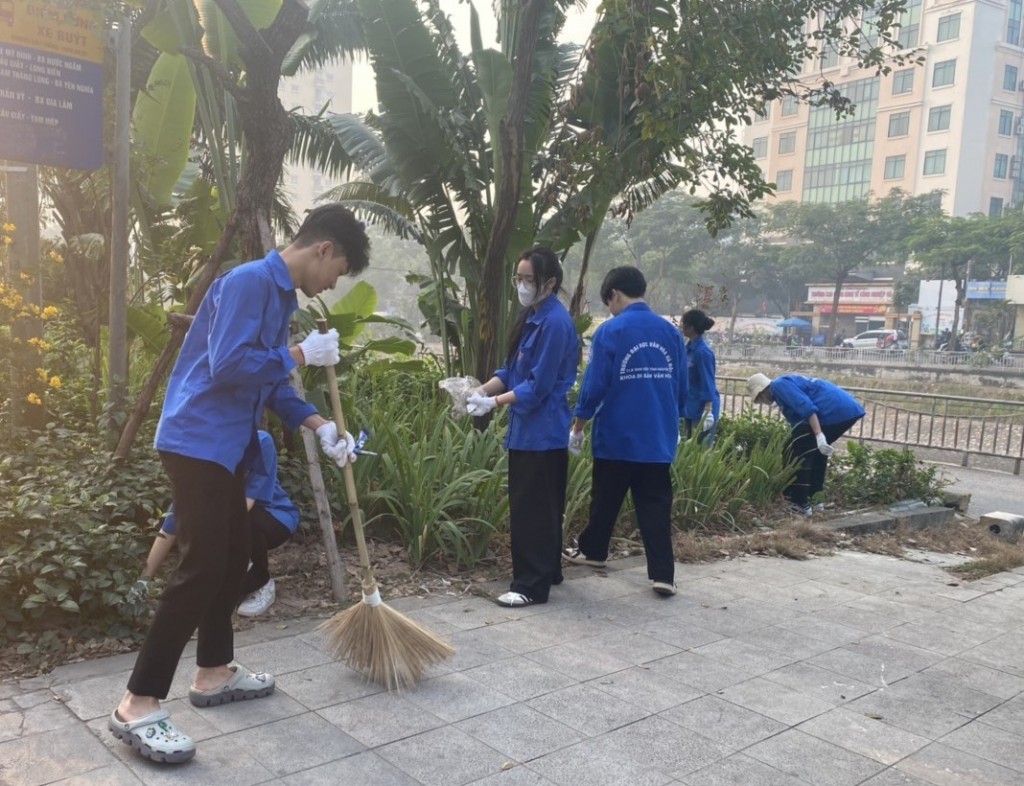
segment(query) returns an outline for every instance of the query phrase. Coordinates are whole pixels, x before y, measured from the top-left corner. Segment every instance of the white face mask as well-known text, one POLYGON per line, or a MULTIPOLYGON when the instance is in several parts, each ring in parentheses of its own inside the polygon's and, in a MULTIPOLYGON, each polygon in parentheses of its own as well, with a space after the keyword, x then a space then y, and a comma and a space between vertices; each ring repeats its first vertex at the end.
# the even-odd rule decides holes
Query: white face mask
POLYGON ((533 304, 536 298, 536 288, 530 285, 523 283, 519 283, 517 286, 517 293, 520 304, 525 307, 533 304))

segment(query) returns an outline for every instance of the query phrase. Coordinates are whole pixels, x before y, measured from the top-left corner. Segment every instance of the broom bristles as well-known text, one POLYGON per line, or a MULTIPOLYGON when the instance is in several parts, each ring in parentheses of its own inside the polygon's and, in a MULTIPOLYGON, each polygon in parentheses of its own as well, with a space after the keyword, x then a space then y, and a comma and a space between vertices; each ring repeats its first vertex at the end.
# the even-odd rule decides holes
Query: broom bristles
POLYGON ((328 653, 390 690, 408 688, 418 683, 429 668, 454 654, 454 648, 421 625, 385 604, 371 605, 363 601, 335 615, 318 626, 317 631, 323 633, 328 653))

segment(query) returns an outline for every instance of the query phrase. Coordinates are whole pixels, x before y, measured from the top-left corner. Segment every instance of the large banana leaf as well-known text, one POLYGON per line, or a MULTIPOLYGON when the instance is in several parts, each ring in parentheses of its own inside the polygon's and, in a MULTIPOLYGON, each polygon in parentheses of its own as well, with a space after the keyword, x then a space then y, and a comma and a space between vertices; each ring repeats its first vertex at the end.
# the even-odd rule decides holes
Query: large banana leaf
MULTIPOLYGON (((241 70, 243 65, 238 54, 238 39, 227 20, 213 0, 193 0, 204 32, 203 37, 203 48, 207 55, 219 61, 233 71, 241 70)), ((237 0, 245 15, 258 31, 270 26, 276 17, 282 5, 282 0, 237 0)))
POLYGON ((365 50, 362 23, 355 0, 316 0, 310 7, 307 27, 285 59, 282 65, 282 75, 291 76, 301 71, 313 71, 365 50))
POLYGON ((167 322, 165 312, 161 306, 154 304, 139 307, 129 306, 127 314, 127 325, 130 336, 140 340, 148 353, 154 357, 158 356, 162 351, 168 340, 167 322))
POLYGON ((156 60, 146 90, 137 96, 132 118, 135 143, 143 163, 141 178, 142 185, 159 205, 170 205, 173 187, 182 173, 188 158, 196 106, 196 92, 185 56, 163 53, 156 60))

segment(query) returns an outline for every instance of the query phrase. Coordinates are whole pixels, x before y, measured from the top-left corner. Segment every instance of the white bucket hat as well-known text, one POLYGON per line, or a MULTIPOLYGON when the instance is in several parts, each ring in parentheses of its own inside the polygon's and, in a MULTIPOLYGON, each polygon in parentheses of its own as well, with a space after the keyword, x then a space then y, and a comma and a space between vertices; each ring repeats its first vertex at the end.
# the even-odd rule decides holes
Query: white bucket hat
POLYGON ((749 378, 747 382, 748 390, 751 399, 756 399, 758 395, 770 385, 771 379, 763 373, 756 373, 749 378))

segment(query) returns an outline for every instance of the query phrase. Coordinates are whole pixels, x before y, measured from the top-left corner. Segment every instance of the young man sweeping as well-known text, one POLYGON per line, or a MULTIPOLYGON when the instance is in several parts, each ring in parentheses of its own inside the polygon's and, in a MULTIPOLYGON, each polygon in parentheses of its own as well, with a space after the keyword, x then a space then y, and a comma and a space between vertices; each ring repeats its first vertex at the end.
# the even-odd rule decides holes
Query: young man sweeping
POLYGON ((296 289, 311 298, 333 287, 341 275, 358 275, 368 264, 369 241, 362 224, 343 206, 331 203, 310 211, 291 244, 261 259, 239 266, 214 282, 199 308, 170 377, 155 444, 171 483, 182 561, 165 590, 137 660, 125 694, 107 723, 112 733, 150 759, 165 762, 183 762, 195 756, 195 743, 175 726, 159 702, 166 697, 184 646, 197 630, 197 669, 188 698, 196 707, 267 696, 274 691, 274 678, 233 665, 233 634, 231 617, 245 577, 250 550, 243 470, 258 450, 257 429, 265 408, 270 408, 290 430, 302 425, 317 432, 324 452, 342 466, 354 458, 354 440, 304 402, 288 384, 288 373, 298 365, 334 366, 339 360, 338 334, 313 332, 298 345, 288 348, 289 319, 298 306, 296 289))

